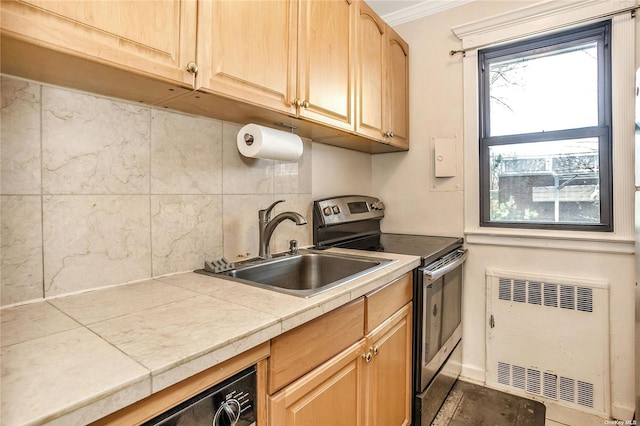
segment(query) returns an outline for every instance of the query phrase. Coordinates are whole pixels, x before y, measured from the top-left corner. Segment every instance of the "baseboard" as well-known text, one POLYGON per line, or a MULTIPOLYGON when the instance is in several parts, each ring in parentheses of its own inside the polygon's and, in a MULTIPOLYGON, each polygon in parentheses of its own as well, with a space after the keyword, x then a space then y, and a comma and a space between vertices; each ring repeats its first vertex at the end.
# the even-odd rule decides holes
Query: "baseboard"
POLYGON ((486 371, 484 368, 480 368, 476 366, 463 364, 461 371, 460 378, 464 379, 467 381, 478 384, 484 384, 486 381, 486 371))

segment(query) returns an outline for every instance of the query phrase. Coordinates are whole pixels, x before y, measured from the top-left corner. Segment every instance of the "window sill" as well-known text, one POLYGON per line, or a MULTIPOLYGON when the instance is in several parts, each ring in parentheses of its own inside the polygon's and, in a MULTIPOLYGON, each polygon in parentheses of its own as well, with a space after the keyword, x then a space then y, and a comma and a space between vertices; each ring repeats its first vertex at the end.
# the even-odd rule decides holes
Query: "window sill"
POLYGON ((465 243, 498 246, 504 246, 556 250, 565 250, 600 253, 635 254, 635 241, 629 238, 610 234, 592 233, 583 233, 577 234, 573 232, 535 231, 519 229, 515 230, 494 229, 487 229, 465 230, 465 243))

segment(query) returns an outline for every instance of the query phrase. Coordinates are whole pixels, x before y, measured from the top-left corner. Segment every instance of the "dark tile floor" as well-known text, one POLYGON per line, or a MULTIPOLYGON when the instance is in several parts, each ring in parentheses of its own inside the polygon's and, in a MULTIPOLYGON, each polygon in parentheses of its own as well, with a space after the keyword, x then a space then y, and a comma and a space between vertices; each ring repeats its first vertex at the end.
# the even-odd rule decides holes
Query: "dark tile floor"
POLYGON ((431 426, 544 426, 546 409, 542 403, 490 389, 485 387, 458 380, 454 386, 431 426))

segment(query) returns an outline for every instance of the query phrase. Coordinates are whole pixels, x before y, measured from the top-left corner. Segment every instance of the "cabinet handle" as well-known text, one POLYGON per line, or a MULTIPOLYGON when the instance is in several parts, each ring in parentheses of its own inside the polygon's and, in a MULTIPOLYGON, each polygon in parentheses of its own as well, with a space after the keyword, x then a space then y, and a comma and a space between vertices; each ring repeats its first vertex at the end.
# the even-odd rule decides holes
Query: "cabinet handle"
POLYGON ((302 107, 306 109, 309 108, 310 105, 309 101, 306 100, 302 102, 302 107))
POLYGON ((198 72, 198 66, 195 62, 191 61, 187 64, 186 71, 192 74, 194 74, 198 72))
POLYGON ((372 356, 371 352, 367 352, 369 353, 363 354, 360 356, 368 363, 370 363, 372 360, 372 356))
POLYGON ((370 348, 370 352, 377 356, 379 353, 379 347, 376 345, 374 345, 370 348))
POLYGON ((297 107, 301 107, 302 106, 302 102, 299 100, 301 99, 295 98, 292 103, 293 105, 293 106, 297 107))
POLYGON ((384 135, 386 137, 394 137, 394 133, 391 131, 387 131, 389 132, 385 132, 384 135))

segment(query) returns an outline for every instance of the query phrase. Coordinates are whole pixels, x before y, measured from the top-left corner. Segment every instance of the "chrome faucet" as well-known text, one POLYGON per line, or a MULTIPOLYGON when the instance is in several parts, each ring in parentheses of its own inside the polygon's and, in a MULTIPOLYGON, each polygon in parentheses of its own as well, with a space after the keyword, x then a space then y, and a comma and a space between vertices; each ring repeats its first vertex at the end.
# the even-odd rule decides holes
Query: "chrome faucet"
POLYGON ((258 214, 259 218, 259 257, 266 259, 271 258, 270 249, 270 239, 276 227, 284 220, 288 219, 295 222, 297 226, 307 224, 307 220, 297 212, 283 212, 271 219, 271 211, 277 204, 286 201, 284 200, 278 200, 272 204, 266 209, 259 210, 258 214))

